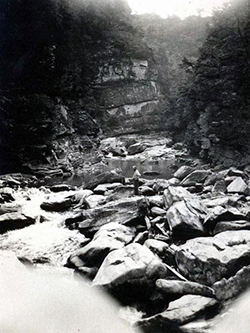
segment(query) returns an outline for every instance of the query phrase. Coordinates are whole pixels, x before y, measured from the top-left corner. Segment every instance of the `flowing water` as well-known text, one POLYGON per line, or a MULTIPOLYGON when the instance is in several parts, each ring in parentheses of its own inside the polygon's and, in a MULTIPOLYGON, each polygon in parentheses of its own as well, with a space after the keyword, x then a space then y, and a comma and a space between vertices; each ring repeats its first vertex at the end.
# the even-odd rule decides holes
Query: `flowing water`
POLYGON ((66 261, 70 254, 80 247, 81 242, 86 238, 83 235, 76 231, 69 230, 63 226, 67 213, 62 213, 64 214, 46 212, 40 209, 40 204, 49 197, 52 198, 59 198, 69 194, 69 192, 49 195, 46 191, 33 188, 22 191, 18 191, 14 194, 16 203, 22 206, 22 213, 37 219, 35 224, 19 230, 10 231, 0 236, 0 249, 13 251, 18 257, 23 257, 35 262, 45 262, 53 266, 62 266, 66 261), (41 217, 46 221, 40 224, 41 217))
POLYGON ((36 270, 31 274, 24 269, 15 271, 15 264, 10 270, 1 263, 2 271, 0 275, 1 288, 0 293, 1 301, 0 332, 25 333, 53 333, 58 332, 62 333, 85 332, 93 331, 107 333, 116 332, 117 327, 121 328, 124 333, 134 333, 134 331, 119 318, 124 318, 128 322, 133 322, 142 315, 131 309, 127 308, 118 315, 118 307, 109 297, 86 286, 85 280, 76 281, 72 270, 63 267, 68 257, 79 248, 85 237, 77 231, 71 230, 64 227, 64 220, 69 213, 52 213, 41 210, 40 204, 47 199, 58 198, 68 196, 70 192, 54 194, 49 193, 44 189, 32 188, 13 192, 15 203, 21 206, 23 213, 36 218, 36 224, 18 230, 10 231, 0 236, 0 250, 8 250, 13 252, 16 256, 24 258, 36 263, 42 262, 46 264, 36 264, 36 270), (47 221, 41 223, 42 218, 47 221))

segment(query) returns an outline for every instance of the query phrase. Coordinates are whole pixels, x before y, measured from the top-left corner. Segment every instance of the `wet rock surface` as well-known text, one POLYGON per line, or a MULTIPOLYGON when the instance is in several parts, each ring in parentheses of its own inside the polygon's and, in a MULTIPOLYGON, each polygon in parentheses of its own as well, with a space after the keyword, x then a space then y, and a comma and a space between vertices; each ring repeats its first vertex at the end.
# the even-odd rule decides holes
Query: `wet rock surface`
POLYGON ((1 219, 8 228, 4 229, 0 239, 0 249, 7 250, 12 249, 16 255, 37 264, 65 265, 79 274, 88 278, 91 284, 107 289, 120 303, 144 312, 144 317, 135 324, 145 332, 198 332, 206 332, 228 301, 232 301, 249 286, 250 248, 250 209, 247 177, 241 170, 231 169, 219 171, 207 169, 201 172, 202 168, 198 166, 177 169, 175 177, 168 179, 141 179, 143 191, 136 197, 129 179, 122 181, 124 177, 120 174, 120 181, 99 183, 100 179, 94 180, 90 190, 86 182, 79 188, 68 187, 63 185, 38 187, 23 185, 19 175, 16 182, 14 175, 8 178, 8 190, 4 191, 6 185, 2 183, 0 192, 11 196, 2 196, 1 219), (240 176, 248 190, 237 187, 237 191, 233 191, 229 188, 240 176), (227 187, 224 193, 213 187, 219 179, 226 183, 227 187), (14 224, 18 217, 30 217, 31 225, 14 224), (198 177, 199 184, 193 182, 193 176, 198 177), (191 179, 190 183, 180 184, 185 179, 191 179), (49 233, 53 233, 53 241, 49 241, 49 233))

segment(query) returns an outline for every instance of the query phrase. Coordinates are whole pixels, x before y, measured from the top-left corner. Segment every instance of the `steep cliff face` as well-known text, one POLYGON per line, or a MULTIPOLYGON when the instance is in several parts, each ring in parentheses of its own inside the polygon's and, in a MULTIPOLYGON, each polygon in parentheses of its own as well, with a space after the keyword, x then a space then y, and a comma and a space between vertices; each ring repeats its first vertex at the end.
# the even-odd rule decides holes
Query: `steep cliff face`
POLYGON ((98 144, 98 136, 102 133, 113 133, 136 132, 140 128, 137 124, 129 123, 132 114, 135 119, 143 118, 143 110, 151 112, 158 98, 158 89, 150 72, 149 62, 152 57, 150 49, 141 40, 141 36, 132 25, 129 5, 123 0, 74 1, 60 0, 46 0, 38 4, 36 0, 4 1, 0 3, 1 17, 1 33, 0 40, 2 47, 0 54, 1 89, 0 108, 2 122, 0 128, 2 133, 0 141, 1 161, 1 172, 18 171, 22 165, 29 171, 34 168, 60 166, 63 170, 68 171, 82 164, 86 153, 98 144), (121 122, 120 112, 123 114, 122 126, 117 128, 115 117, 121 122))
POLYGON ((124 59, 113 64, 106 64, 100 68, 100 74, 97 82, 99 85, 97 88, 100 97, 99 102, 102 108, 107 111, 107 116, 103 126, 105 133, 119 135, 117 134, 139 133, 162 129, 165 128, 162 121, 163 115, 163 110, 160 105, 162 97, 160 94, 160 88, 155 79, 155 75, 151 71, 149 60, 137 59, 124 59))
MULTIPOLYGON (((249 0, 240 0, 225 8, 216 14, 210 28, 209 34, 201 50, 201 54, 194 69, 194 76, 190 86, 186 87, 186 92, 183 97, 186 102, 179 105, 183 115, 188 117, 187 130, 185 128, 183 137, 187 142, 192 150, 215 164, 234 165, 245 165, 250 163, 250 139, 249 135, 250 129, 250 114, 249 110, 250 100, 249 96, 250 80, 250 73, 249 69, 250 59, 250 28, 250 5, 249 0)), ((184 122, 184 116, 181 121, 184 122)))

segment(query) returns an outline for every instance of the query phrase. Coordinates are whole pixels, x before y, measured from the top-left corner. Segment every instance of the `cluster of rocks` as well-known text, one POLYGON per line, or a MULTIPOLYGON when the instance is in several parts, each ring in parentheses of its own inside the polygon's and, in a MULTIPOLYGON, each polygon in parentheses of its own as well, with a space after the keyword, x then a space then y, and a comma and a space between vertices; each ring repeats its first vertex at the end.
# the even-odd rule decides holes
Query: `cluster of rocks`
POLYGON ((140 135, 136 134, 128 136, 111 137, 101 140, 99 148, 100 153, 107 157, 125 157, 128 159, 137 157, 140 160, 160 158, 169 159, 171 153, 177 156, 186 156, 187 152, 183 144, 179 143, 173 144, 172 139, 168 137, 168 132, 162 132, 155 134, 140 135))
POLYGON ((135 324, 146 332, 162 332, 166 331, 192 333, 205 331, 211 323, 208 319, 213 318, 224 306, 228 301, 233 299, 249 286, 250 262, 250 193, 247 169, 243 171, 232 168, 225 170, 181 166, 170 180, 158 179, 151 180, 141 179, 140 196, 134 196, 133 187, 129 179, 125 179, 112 172, 110 177, 100 177, 81 188, 73 190, 66 185, 53 185, 48 192, 52 194, 41 204, 41 208, 46 211, 67 212, 65 216, 65 227, 77 230, 85 236, 80 248, 69 255, 66 266, 75 269, 75 272, 90 279, 93 286, 105 288, 124 305, 134 306, 145 313, 144 317, 135 324))

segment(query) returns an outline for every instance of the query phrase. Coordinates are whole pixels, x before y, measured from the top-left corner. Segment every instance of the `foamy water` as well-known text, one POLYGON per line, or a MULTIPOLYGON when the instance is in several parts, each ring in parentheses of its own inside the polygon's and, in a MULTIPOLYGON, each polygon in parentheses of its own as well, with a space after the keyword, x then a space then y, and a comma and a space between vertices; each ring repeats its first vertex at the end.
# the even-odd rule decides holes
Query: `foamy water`
POLYGON ((22 213, 35 218, 37 222, 35 224, 25 228, 8 232, 0 236, 0 249, 13 251, 17 256, 26 258, 33 261, 44 261, 54 266, 63 266, 70 254, 80 247, 81 242, 85 240, 85 237, 77 231, 73 231, 63 227, 65 218, 70 214, 68 213, 58 213, 46 212, 40 208, 42 202, 49 199, 60 199, 73 193, 67 192, 52 194, 46 190, 33 188, 31 189, 17 191, 14 195, 17 204, 22 205, 22 213), (41 215, 47 222, 40 223, 41 215))

